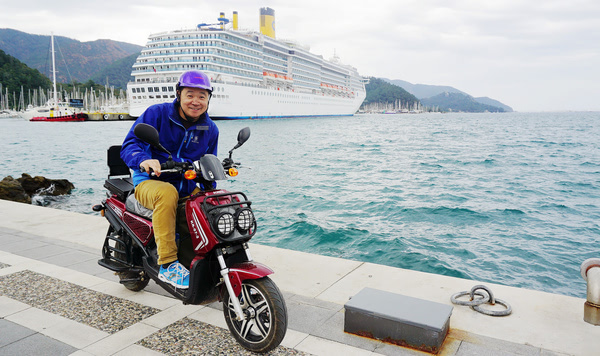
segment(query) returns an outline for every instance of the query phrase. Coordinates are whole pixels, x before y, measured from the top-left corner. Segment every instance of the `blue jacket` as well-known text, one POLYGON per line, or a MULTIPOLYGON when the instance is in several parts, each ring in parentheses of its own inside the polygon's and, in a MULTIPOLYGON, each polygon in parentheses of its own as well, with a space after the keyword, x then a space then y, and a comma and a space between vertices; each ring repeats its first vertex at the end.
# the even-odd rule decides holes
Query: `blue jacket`
POLYGON ((198 160, 207 153, 217 155, 218 136, 219 132, 217 126, 205 112, 194 125, 186 130, 178 111, 175 102, 152 105, 137 119, 124 140, 121 150, 121 158, 133 171, 133 182, 135 186, 148 179, 157 179, 171 183, 176 187, 181 197, 190 195, 195 187, 195 181, 184 179, 182 175, 165 173, 157 177, 150 177, 146 172, 140 172, 140 163, 148 159, 157 159, 162 163, 167 161, 168 155, 152 147, 148 144, 138 139, 133 132, 134 127, 139 123, 146 123, 156 128, 159 133, 160 142, 172 155, 174 161, 179 162, 187 161, 192 162, 198 160))

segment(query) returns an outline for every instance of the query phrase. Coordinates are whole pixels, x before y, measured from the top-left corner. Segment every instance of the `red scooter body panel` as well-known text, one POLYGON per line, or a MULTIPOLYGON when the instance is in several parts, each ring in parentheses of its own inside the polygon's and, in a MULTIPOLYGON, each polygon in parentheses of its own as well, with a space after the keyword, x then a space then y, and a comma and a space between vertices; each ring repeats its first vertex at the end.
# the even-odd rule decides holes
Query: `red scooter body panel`
POLYGON ((117 199, 115 195, 106 200, 106 205, 113 210, 118 217, 118 218, 122 220, 126 209, 124 202, 121 201, 117 199))
POLYGON ((233 265, 229 270, 229 278, 236 296, 241 293, 241 287, 242 281, 252 279, 259 279, 275 272, 265 265, 257 262, 244 262, 233 265))
POLYGON ((106 200, 107 207, 111 208, 120 219, 133 231, 135 235, 143 244, 145 246, 151 241, 154 236, 151 221, 126 211, 125 203, 119 200, 114 196, 106 200))
MULTIPOLYGON (((195 195, 186 202, 186 216, 194 250, 196 255, 203 256, 210 252, 219 241, 212 231, 208 223, 208 220, 201 206, 206 197, 212 195, 226 193, 225 189, 212 191, 202 192, 196 195, 195 195)), ((219 204, 227 204, 231 202, 231 199, 226 197, 218 198, 219 204)), ((210 199, 208 203, 216 205, 216 199, 210 199)))
POLYGON ((145 246, 153 239, 154 235, 151 221, 145 219, 126 211, 124 214, 123 219, 124 223, 131 229, 143 244, 145 246))

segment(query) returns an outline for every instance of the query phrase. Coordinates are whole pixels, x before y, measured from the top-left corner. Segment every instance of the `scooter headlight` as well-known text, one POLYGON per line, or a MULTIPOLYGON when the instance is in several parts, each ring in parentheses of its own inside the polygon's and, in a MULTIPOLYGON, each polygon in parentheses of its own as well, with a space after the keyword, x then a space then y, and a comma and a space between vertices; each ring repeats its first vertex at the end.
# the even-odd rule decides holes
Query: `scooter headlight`
POLYGON ((224 237, 229 236, 233 232, 234 228, 234 218, 232 214, 228 212, 220 213, 214 221, 214 228, 218 231, 220 235, 224 237))
POLYGON ((244 209, 239 210, 237 214, 237 226, 239 230, 246 231, 250 229, 253 226, 254 222, 254 215, 252 211, 248 208, 244 208, 244 209))

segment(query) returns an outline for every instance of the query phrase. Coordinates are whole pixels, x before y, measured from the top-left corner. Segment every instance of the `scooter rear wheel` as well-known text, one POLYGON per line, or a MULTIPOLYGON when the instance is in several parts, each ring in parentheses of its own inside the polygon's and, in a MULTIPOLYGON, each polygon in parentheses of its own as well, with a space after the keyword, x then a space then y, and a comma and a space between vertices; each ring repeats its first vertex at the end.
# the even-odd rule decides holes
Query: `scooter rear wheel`
MULTIPOLYGON (((129 290, 137 292, 143 290, 148 284, 150 280, 150 277, 141 278, 140 273, 130 272, 117 272, 121 284, 122 284, 129 290)), ((118 241, 115 245, 117 249, 124 250, 125 248, 123 244, 118 241)), ((116 252, 115 255, 119 258, 123 260, 127 259, 125 255, 116 252)))
POLYGON ((242 291, 239 297, 241 306, 247 319, 240 321, 236 320, 236 315, 228 293, 226 289, 223 301, 223 309, 226 322, 231 333, 241 346, 253 352, 264 353, 272 350, 280 344, 287 332, 287 310, 282 294, 272 280, 266 276, 260 279, 242 281, 242 291))

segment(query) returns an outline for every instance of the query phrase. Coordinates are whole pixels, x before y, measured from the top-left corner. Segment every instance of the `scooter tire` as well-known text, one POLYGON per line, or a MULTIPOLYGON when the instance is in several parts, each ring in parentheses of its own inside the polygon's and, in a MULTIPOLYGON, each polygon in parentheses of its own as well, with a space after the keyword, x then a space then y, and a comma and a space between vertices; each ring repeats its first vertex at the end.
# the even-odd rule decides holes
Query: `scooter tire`
MULTIPOLYGON (((137 292, 142 290, 148 285, 150 278, 146 276, 140 280, 140 274, 133 272, 118 272, 116 273, 120 280, 120 283, 124 285, 128 290, 137 292)), ((125 248, 122 243, 118 242, 115 245, 117 249, 124 250, 125 248)), ((126 257, 120 253, 114 253, 121 259, 126 261, 126 257)))
POLYGON ((143 280, 133 281, 129 281, 123 282, 123 280, 131 279, 135 278, 139 278, 139 274, 127 272, 121 272, 117 274, 121 282, 128 290, 136 292, 144 289, 148 284, 150 279, 146 276, 143 280))
POLYGON ((284 338, 287 330, 287 310, 283 296, 273 281, 268 277, 242 281, 242 292, 239 299, 247 320, 241 321, 236 320, 236 314, 231 303, 227 290, 224 290, 223 309, 226 322, 231 333, 239 344, 246 349, 258 353, 266 353, 276 348, 284 338))

